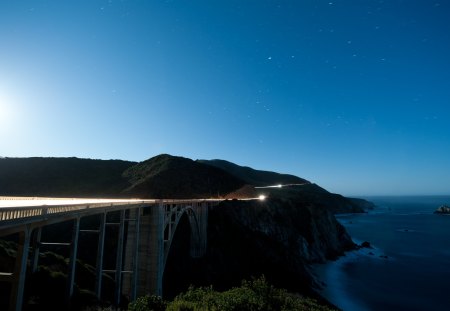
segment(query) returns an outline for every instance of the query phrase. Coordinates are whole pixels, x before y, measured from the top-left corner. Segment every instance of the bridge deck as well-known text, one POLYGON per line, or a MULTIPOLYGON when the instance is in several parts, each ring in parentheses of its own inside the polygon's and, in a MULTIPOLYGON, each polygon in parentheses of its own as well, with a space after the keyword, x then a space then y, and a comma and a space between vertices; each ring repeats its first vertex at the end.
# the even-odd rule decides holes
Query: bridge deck
POLYGON ((179 204, 191 202, 219 202, 219 199, 188 199, 184 200, 166 199, 160 200, 150 199, 146 200, 138 199, 109 199, 87 198, 53 198, 31 197, 0 197, 0 236, 4 236, 10 234, 21 231, 23 226, 30 225, 39 227, 40 226, 72 219, 79 217, 125 209, 130 209, 161 204, 179 204))

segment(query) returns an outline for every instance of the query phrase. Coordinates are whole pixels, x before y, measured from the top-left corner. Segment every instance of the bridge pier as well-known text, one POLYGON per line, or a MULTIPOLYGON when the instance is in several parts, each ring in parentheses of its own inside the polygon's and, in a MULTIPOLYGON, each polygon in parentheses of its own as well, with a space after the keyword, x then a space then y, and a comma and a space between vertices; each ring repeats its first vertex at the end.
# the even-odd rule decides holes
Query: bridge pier
POLYGON ((74 285, 75 281, 76 261, 77 257, 78 243, 80 224, 80 219, 78 216, 74 221, 72 232, 72 239, 70 245, 70 254, 68 270, 67 277, 67 287, 66 298, 69 305, 73 294, 74 285))
POLYGON ((96 271, 95 288, 95 292, 96 296, 100 301, 102 288, 103 272, 103 265, 104 243, 105 239, 106 217, 106 212, 104 212, 100 215, 100 219, 99 232, 97 249, 96 264, 96 271))
POLYGON ((137 208, 129 211, 129 222, 134 222, 134 225, 128 225, 127 236, 125 247, 125 253, 124 270, 130 273, 123 274, 122 294, 129 297, 130 301, 134 301, 137 296, 137 292, 139 276, 139 249, 141 237, 140 238, 142 208, 137 208))
POLYGON ((34 230, 36 230, 33 240, 32 246, 33 250, 31 262, 31 269, 32 273, 34 273, 38 271, 38 266, 40 251, 40 246, 42 231, 42 227, 40 227, 34 230))
POLYGON ((164 243, 163 239, 164 217, 164 207, 161 202, 156 205, 140 209, 133 212, 135 218, 136 224, 128 227, 128 231, 125 256, 125 269, 133 272, 131 276, 127 275, 124 278, 122 293, 128 296, 132 302, 138 296, 143 296, 147 294, 162 295, 162 281, 164 265, 164 243))
POLYGON ((131 287, 131 291, 130 300, 132 301, 136 300, 137 296, 137 291, 138 281, 139 276, 138 274, 139 260, 139 255, 140 233, 140 223, 142 208, 134 209, 135 213, 135 232, 134 247, 132 276, 131 283, 132 281, 131 287))
POLYGON ((149 266, 148 276, 147 278, 149 281, 148 292, 162 297, 162 286, 164 267, 164 204, 160 202, 155 207, 151 209, 150 222, 151 223, 149 245, 150 243, 149 266))
POLYGON ((121 292, 123 265, 123 248, 124 244, 125 222, 125 216, 126 210, 121 210, 120 213, 119 231, 118 236, 118 240, 116 257, 115 280, 115 305, 119 305, 120 303, 122 291, 121 292))
POLYGON ((23 302, 27 265, 30 243, 31 229, 27 224, 22 232, 19 232, 18 250, 17 251, 15 264, 13 273, 11 276, 12 287, 11 291, 9 309, 12 311, 21 311, 23 302))

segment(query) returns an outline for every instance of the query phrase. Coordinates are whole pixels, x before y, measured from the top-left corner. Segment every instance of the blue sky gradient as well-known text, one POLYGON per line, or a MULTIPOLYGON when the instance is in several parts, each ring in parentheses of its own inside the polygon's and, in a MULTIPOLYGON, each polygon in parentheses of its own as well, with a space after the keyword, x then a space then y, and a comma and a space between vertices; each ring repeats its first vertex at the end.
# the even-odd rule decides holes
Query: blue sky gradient
POLYGON ((163 152, 198 159, 220 158, 256 168, 295 174, 317 183, 331 191, 349 195, 402 194, 450 194, 450 21, 450 3, 423 0, 273 1, 56 1, 1 1, 0 9, 0 155, 9 157, 62 156, 141 161, 163 152))

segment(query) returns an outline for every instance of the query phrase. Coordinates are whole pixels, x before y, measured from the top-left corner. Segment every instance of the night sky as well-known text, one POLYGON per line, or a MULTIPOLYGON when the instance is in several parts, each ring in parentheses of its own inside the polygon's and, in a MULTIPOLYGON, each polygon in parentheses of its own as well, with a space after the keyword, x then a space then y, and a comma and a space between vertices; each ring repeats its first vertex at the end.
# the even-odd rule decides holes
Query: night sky
POLYGON ((254 168, 294 174, 315 182, 329 190, 347 195, 406 194, 450 194, 450 5, 449 1, 411 0, 368 1, 363 0, 245 1, 0 1, 0 156, 13 157, 43 156, 133 160, 141 161, 161 153, 168 153, 196 159, 224 159, 254 168))

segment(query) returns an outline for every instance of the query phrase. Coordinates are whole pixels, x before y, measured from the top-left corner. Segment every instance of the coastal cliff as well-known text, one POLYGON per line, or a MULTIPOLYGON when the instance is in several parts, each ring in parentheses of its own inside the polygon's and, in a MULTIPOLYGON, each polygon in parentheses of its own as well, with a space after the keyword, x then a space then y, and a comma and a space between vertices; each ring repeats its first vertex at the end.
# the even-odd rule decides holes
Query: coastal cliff
POLYGON ((209 214, 208 231, 208 248, 204 258, 187 260, 184 255, 189 249, 183 249, 188 242, 189 230, 188 225, 182 226, 174 241, 165 274, 165 287, 164 292, 170 296, 191 284, 198 285, 212 285, 219 289, 226 289, 238 285, 241 279, 264 275, 271 284, 311 296, 316 296, 314 289, 318 286, 308 266, 313 263, 322 263, 341 255, 348 250, 354 249, 355 245, 343 227, 336 220, 333 214, 326 205, 302 202, 301 194, 294 190, 284 190, 263 201, 247 201, 227 200, 212 209, 209 214), (179 288, 174 291, 169 287, 176 282, 179 288))
MULTIPOLYGON (((224 290, 240 284, 241 280, 264 275, 269 282, 277 286, 320 299, 313 289, 318 286, 309 268, 310 264, 323 262, 341 255, 355 246, 348 234, 333 216, 337 213, 362 212, 373 205, 365 200, 346 198, 338 194, 331 193, 315 184, 296 176, 256 170, 220 160, 198 161, 167 155, 160 155, 139 163, 114 160, 107 161, 71 158, 50 158, 0 159, 0 195, 93 197, 190 198, 215 197, 225 199, 209 211, 207 252, 204 257, 196 259, 189 257, 189 244, 190 230, 189 221, 184 217, 180 223, 174 238, 164 274, 164 292, 169 298, 187 289, 190 284, 207 286, 212 285, 217 289, 224 290), (263 201, 241 201, 233 198, 255 197, 262 194, 268 197, 263 201), (264 186, 290 183, 291 186, 260 189, 254 186, 264 186)), ((88 255, 96 245, 79 250, 80 257, 84 256, 89 264, 88 255)), ((53 227, 51 234, 62 235, 67 234, 62 225, 53 227)), ((80 290, 84 279, 79 277, 80 290)))

